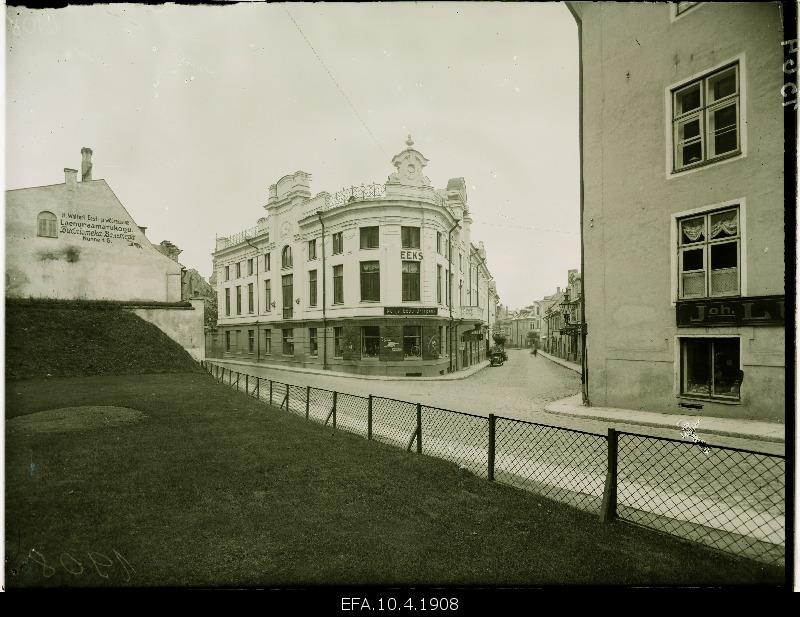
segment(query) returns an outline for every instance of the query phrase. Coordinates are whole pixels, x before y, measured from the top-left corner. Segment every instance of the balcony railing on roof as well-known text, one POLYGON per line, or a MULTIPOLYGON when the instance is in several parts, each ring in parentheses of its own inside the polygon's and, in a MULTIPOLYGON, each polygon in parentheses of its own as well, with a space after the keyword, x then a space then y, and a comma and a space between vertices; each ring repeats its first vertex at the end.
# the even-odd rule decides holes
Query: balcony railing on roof
POLYGON ((246 237, 247 238, 251 239, 258 235, 267 231, 267 226, 258 225, 242 231, 227 237, 228 238, 218 238, 218 240, 221 244, 220 248, 226 248, 244 242, 246 237))
POLYGON ((326 209, 339 207, 354 201, 362 201, 374 199, 379 199, 385 197, 385 186, 382 184, 373 183, 365 185, 363 183, 359 186, 353 186, 345 188, 335 193, 329 197, 326 205, 326 209))

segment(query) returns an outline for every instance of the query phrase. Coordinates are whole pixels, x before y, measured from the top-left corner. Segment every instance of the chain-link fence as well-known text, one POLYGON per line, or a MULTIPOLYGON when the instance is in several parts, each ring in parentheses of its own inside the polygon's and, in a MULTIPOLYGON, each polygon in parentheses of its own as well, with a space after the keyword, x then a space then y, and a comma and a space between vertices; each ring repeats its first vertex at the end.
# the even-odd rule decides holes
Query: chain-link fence
POLYGON ((783 457, 749 451, 620 432, 617 441, 616 499, 617 515, 622 519, 708 545, 721 550, 784 566, 785 540, 785 461, 783 457))
POLYGON ((367 397, 260 378, 205 362, 206 370, 220 382, 271 405, 318 422, 388 444, 454 462, 478 476, 512 485, 600 515, 603 520, 620 519, 732 553, 783 567, 785 558, 785 461, 784 456, 611 430, 605 435, 490 415, 486 417, 373 395, 367 397))
POLYGON ((599 513, 603 494, 606 471, 606 437, 601 435, 505 418, 496 418, 495 477, 500 481, 532 491, 586 510, 599 513))

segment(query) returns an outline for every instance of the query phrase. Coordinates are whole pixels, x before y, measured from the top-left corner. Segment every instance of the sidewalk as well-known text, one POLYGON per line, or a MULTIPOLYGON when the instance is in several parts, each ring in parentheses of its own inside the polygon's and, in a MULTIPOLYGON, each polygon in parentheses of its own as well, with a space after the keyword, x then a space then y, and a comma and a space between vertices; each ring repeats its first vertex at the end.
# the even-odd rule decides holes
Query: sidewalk
POLYGON ((581 374, 581 366, 573 362, 562 359, 541 350, 537 350, 537 355, 540 355, 552 361, 557 364, 581 374))
POLYGON ((558 416, 570 416, 582 418, 673 429, 680 426, 682 422, 694 423, 700 421, 697 431, 701 433, 781 443, 785 443, 785 424, 740 419, 717 418, 697 415, 669 414, 615 408, 595 407, 587 407, 583 405, 581 395, 576 395, 548 403, 545 407, 545 411, 558 416))
POLYGON ((208 363, 225 364, 257 367, 301 374, 310 374, 355 379, 389 381, 448 381, 465 379, 475 374, 490 365, 488 359, 466 369, 449 374, 432 377, 411 377, 368 375, 357 375, 338 371, 314 369, 262 363, 223 358, 205 358, 208 363))

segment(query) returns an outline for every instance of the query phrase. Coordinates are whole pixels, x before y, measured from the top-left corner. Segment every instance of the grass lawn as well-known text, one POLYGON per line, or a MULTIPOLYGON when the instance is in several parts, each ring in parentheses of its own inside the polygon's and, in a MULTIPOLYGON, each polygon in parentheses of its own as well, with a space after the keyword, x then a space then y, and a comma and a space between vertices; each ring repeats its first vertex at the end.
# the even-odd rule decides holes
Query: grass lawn
POLYGON ((215 382, 204 373, 38 379, 6 383, 7 418, 58 408, 85 406, 120 406, 142 411, 146 418, 83 430, 40 432, 7 424, 6 473, 6 582, 8 586, 269 586, 343 584, 492 584, 515 585, 568 584, 690 584, 783 583, 783 571, 749 561, 730 558, 698 546, 619 523, 602 525, 596 516, 506 486, 479 479, 446 462, 398 450, 273 409, 215 382))

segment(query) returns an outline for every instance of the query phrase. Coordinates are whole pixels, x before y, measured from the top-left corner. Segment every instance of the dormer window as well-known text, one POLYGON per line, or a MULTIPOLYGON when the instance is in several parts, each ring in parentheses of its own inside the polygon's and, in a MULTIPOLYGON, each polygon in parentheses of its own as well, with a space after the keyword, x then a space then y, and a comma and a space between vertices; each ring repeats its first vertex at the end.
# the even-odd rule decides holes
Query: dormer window
POLYGON ((43 211, 38 216, 37 222, 38 226, 37 235, 40 237, 44 237, 57 238, 57 217, 52 213, 48 211, 43 211))

